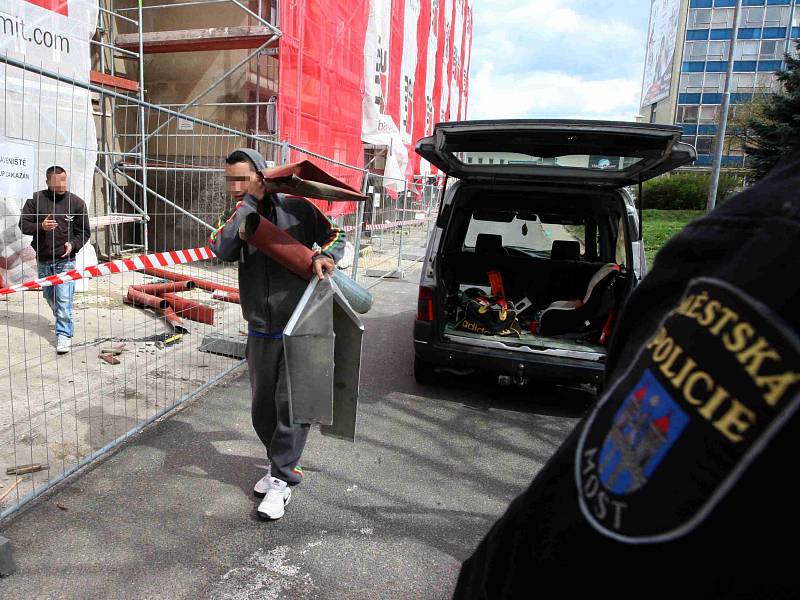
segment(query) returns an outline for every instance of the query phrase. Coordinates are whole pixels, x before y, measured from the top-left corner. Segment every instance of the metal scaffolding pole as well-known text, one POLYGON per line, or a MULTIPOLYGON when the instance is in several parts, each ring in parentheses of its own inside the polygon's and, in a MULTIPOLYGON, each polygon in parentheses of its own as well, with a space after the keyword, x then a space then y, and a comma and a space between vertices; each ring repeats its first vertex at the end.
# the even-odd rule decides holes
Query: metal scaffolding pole
MULTIPOLYGON (((278 36, 274 36, 248 55, 241 61, 228 70, 203 91, 175 112, 182 116, 184 112, 196 104, 201 99, 223 82, 233 73, 256 56, 265 48, 272 44, 278 36)), ((146 144, 147 140, 169 124, 176 116, 170 116, 170 117, 148 134, 143 133, 143 139, 133 150, 137 150, 139 146, 146 144)), ((142 35, 140 30, 140 44, 142 35)))
MULTIPOLYGON (((143 104, 139 107, 139 117, 140 131, 142 138, 140 145, 140 149, 142 169, 142 205, 144 218, 142 225, 143 244, 145 253, 149 252, 148 205, 147 141, 147 136, 145 112, 145 108, 143 104)), ((139 29, 138 33, 139 39, 139 98, 141 102, 145 102, 144 73, 144 52, 143 29, 143 1, 139 0, 138 5, 138 9, 139 29)))

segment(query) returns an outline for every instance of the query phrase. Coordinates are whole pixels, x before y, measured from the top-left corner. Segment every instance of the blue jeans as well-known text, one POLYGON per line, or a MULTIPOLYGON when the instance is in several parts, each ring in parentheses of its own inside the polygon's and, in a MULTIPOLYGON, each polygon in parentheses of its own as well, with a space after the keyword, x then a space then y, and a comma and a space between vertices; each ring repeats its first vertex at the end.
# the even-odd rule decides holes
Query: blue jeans
MULTIPOLYGON (((43 292, 44 297, 51 309, 56 320, 55 330, 56 336, 61 335, 72 338, 74 333, 73 312, 73 299, 75 286, 74 281, 62 284, 44 287, 43 292)), ((38 274, 40 278, 62 273, 75 268, 75 260, 60 260, 58 261, 38 264, 38 274)))

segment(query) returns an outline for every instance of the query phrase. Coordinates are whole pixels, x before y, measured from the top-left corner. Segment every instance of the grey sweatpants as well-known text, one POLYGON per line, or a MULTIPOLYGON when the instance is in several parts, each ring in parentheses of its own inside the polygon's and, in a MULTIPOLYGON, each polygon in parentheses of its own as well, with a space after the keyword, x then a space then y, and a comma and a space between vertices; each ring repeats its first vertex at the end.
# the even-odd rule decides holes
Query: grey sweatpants
POLYGON ((255 431, 266 448, 268 458, 271 464, 271 475, 292 485, 299 483, 302 477, 292 471, 299 461, 306 442, 310 426, 291 424, 289 416, 289 405, 286 373, 282 340, 278 340, 249 336, 246 351, 252 394, 252 421, 255 431))

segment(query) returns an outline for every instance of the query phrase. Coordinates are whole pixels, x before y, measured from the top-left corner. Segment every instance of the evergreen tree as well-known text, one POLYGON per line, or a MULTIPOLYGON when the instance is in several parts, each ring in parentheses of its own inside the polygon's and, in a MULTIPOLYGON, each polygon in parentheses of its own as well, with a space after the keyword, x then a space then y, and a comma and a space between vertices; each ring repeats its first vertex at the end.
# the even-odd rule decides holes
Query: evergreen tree
MULTIPOLYGON (((751 110, 747 111, 740 128, 736 135, 741 138, 748 157, 748 163, 754 179, 759 179, 766 175, 782 158, 800 149, 800 59, 785 55, 786 67, 776 75, 782 86, 781 92, 758 99, 751 110)), ((797 48, 800 53, 800 41, 796 41, 797 48)))

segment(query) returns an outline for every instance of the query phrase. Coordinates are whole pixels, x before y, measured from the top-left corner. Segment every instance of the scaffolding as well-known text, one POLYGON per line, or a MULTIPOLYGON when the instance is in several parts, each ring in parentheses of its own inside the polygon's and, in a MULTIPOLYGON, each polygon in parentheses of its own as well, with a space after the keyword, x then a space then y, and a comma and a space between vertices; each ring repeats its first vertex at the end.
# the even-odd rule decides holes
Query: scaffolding
MULTIPOLYGON (((2 288, 0 308, 6 327, 0 338, 0 391, 11 400, 0 406, 0 465, 38 465, 38 470, 16 474, 0 497, 0 523, 21 507, 86 466, 240 366, 246 325, 239 306, 225 294, 237 290, 237 266, 207 256, 208 235, 235 209, 235 201, 225 190, 223 159, 232 151, 247 145, 273 161, 311 160, 370 197, 369 209, 322 202, 351 241, 338 265, 367 288, 420 266, 437 209, 441 183, 433 180, 389 180, 371 164, 357 167, 280 139, 274 110, 277 87, 277 25, 264 25, 264 18, 194 44, 198 51, 188 54, 162 51, 170 36, 182 40, 202 38, 207 28, 173 35, 148 30, 147 11, 185 10, 202 5, 230 6, 250 20, 257 18, 237 0, 191 1, 167 5, 130 7, 121 0, 104 0, 91 46, 93 60, 88 78, 37 65, 22 56, 0 55, 4 77, 0 97, 13 111, 4 110, 0 137, 29 146, 36 159, 31 162, 43 168, 58 155, 71 176, 85 169, 78 191, 87 202, 93 231, 87 249, 97 248, 104 276, 93 263, 74 266, 92 277, 76 282, 73 351, 59 358, 53 346, 54 328, 47 327, 54 313, 44 293, 29 281, 33 248, 17 235, 22 209, 16 196, 0 197, 0 219, 21 249, 12 254, 15 282, 21 289, 2 288), (215 58, 224 65, 213 79, 183 83, 184 99, 145 72, 159 73, 151 57, 187 56, 189 65, 215 58), (71 124, 60 137, 42 136, 36 122, 62 98, 71 124), (137 287, 188 277, 195 284, 170 293, 143 308, 137 287), (245 48, 230 48, 242 27, 254 27, 252 39, 236 41, 245 48), (389 203, 380 197, 390 184, 401 190, 389 203), (139 48, 120 45, 133 35, 139 39, 139 48), (221 51, 208 53, 209 43, 221 51)), ((59 130, 54 119, 48 131, 59 130)), ((268 7, 274 18, 277 5, 268 7)))
POLYGON ((150 250, 153 242, 149 226, 152 201, 166 202, 190 221, 194 218, 180 197, 169 201, 163 189, 165 175, 220 172, 220 157, 212 154, 228 144, 214 143, 219 137, 242 138, 243 145, 261 149, 270 161, 279 162, 284 154, 278 144, 277 99, 278 14, 277 0, 258 0, 254 11, 238 0, 193 0, 145 5, 127 0, 101 0, 96 33, 91 42, 93 67, 89 81, 104 91, 93 91, 94 116, 99 119, 98 136, 99 159, 96 168, 97 189, 103 191, 91 220, 103 255, 112 258, 150 250), (146 78, 146 58, 151 66, 162 57, 185 79, 192 60, 174 60, 176 54, 211 52, 223 57, 226 67, 221 75, 204 82, 201 76, 185 82, 185 88, 195 90, 188 98, 167 98, 170 90, 150 90, 147 86, 160 87, 146 78), (220 88, 230 88, 233 78, 244 74, 244 85, 239 95, 219 93, 220 88), (216 123, 233 122, 232 131, 209 130, 202 120, 216 123), (162 30, 164 24, 190 21, 194 28, 162 30), (124 242, 120 227, 132 224, 138 233, 124 242), (192 163, 182 160, 177 143, 192 150, 192 163), (220 16, 232 20, 230 25, 220 26, 220 16), (205 160, 197 163, 198 145, 205 160), (126 96, 137 101, 125 102, 126 96), (173 19, 163 15, 177 14, 173 19), (189 10, 193 18, 185 18, 189 10))

